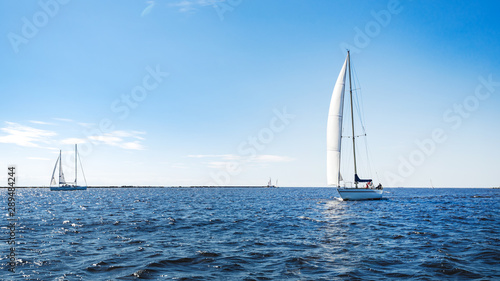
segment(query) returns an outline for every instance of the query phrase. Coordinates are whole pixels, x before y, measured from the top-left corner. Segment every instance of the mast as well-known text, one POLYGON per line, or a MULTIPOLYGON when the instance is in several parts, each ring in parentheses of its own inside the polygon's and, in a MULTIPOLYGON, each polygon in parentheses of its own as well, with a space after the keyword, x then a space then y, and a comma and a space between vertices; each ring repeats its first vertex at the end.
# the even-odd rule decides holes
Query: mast
POLYGON ((59 164, 59 186, 61 185, 61 181, 62 167, 62 156, 61 158, 62 153, 60 149, 59 164))
POLYGON ((353 105, 352 86, 351 72, 350 59, 350 51, 348 50, 348 59, 349 77, 350 97, 351 118, 352 124, 352 133, 353 151, 354 165, 355 183, 355 187, 358 188, 358 183, 356 179, 357 171, 356 159, 355 144, 355 138, 353 110, 353 105))
POLYGON ((75 187, 77 184, 77 144, 75 144, 75 187))

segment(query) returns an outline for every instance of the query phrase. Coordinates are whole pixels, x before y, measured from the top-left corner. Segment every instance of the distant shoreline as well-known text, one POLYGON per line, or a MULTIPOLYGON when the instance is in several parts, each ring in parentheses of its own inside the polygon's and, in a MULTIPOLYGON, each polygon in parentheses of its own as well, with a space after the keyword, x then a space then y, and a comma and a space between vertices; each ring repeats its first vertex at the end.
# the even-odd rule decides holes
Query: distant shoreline
MULTIPOLYGON (((126 185, 122 186, 87 186, 87 188, 97 189, 104 188, 102 189, 109 188, 253 188, 278 189, 283 187, 252 186, 133 186, 126 185)), ((485 189, 483 188, 490 189, 500 189, 500 187, 437 187, 434 189, 455 188, 476 188, 485 189)), ((47 186, 15 186, 15 188, 36 188, 47 189, 51 187, 47 186)), ((383 187, 386 188, 402 188, 406 189, 415 188, 423 188, 432 189, 432 187, 383 187)), ((324 186, 322 187, 293 187, 296 188, 330 188, 335 189, 335 187, 330 187, 324 186)), ((8 186, 0 186, 0 189, 8 189, 8 186)))
MULTIPOLYGON (((269 188, 266 186, 130 186, 126 185, 128 186, 87 186, 88 189, 93 188, 97 189, 102 188, 269 188)), ((48 186, 15 186, 15 188, 43 188, 41 189, 48 188, 46 189, 51 188, 48 186)), ((3 186, 1 188, 9 188, 5 186, 3 186)))

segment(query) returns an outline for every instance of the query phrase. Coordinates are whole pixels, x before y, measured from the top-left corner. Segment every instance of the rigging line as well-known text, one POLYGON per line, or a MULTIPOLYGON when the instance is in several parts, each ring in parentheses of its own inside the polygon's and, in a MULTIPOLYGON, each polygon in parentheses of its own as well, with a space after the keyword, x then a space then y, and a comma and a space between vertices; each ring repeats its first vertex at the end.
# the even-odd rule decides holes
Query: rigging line
POLYGON ((356 91, 358 104, 358 111, 359 109, 358 113, 362 114, 362 119, 360 116, 360 118, 364 124, 365 117, 364 114, 364 110, 359 110, 360 109, 364 109, 362 87, 358 77, 356 69, 354 69, 354 77, 355 83, 359 90, 359 97, 358 95, 358 91, 356 91))
POLYGON ((375 168, 375 170, 373 168, 371 164, 372 155, 370 147, 368 143, 368 137, 367 137, 365 138, 364 139, 365 143, 366 159, 367 159, 366 163, 368 167, 367 167, 370 174, 371 175, 372 175, 374 170, 376 175, 377 176, 377 180, 380 184, 380 181, 377 170, 375 168))
MULTIPOLYGON (((362 130, 363 133, 366 134, 366 130, 364 124, 364 116, 362 112, 362 105, 360 105, 360 100, 362 100, 358 95, 358 91, 356 91, 356 98, 355 102, 357 113, 362 130)), ((360 90, 359 92, 361 93, 360 90)), ((362 101, 361 102, 362 104, 362 101)))
POLYGON ((365 147, 367 162, 368 170, 371 176, 373 174, 372 165, 371 167, 371 162, 370 151, 368 147, 368 142, 366 138, 365 141, 365 147))
MULTIPOLYGON (((361 114, 359 113, 361 112, 359 103, 360 97, 359 99, 358 91, 355 91, 355 96, 354 103, 356 110, 357 117, 359 120, 359 124, 361 125, 361 129, 363 133, 363 135, 366 135, 364 126, 361 114)), ((357 79, 355 70, 353 68, 354 75, 353 84, 354 82, 354 87, 357 87, 359 82, 357 79)), ((357 149, 358 150, 359 145, 359 141, 355 144, 357 149)), ((357 137, 355 134, 355 132, 353 132, 353 138, 357 137)), ((365 164, 367 163, 360 162, 364 164, 363 166, 367 165, 365 164)), ((354 118, 354 116, 351 117, 354 118)))
MULTIPOLYGON (((353 68, 356 85, 360 88, 358 97, 358 91, 356 91, 356 95, 357 101, 356 105, 358 110, 358 115, 360 119, 361 127, 362 127, 365 138, 364 137, 365 145, 365 149, 367 162, 366 162, 369 174, 373 174, 373 169, 371 163, 371 151, 369 147, 367 134, 366 131, 364 124, 365 118, 365 111, 363 110, 359 110, 361 108, 359 107, 364 108, 362 96, 363 96, 361 89, 362 88, 358 79, 357 72, 353 68)), ((375 171, 378 181, 378 173, 375 171)))
MULTIPOLYGON (((367 161, 366 160, 367 169, 370 175, 373 173, 371 162, 371 153, 368 144, 368 140, 366 130, 364 125, 365 117, 365 113, 363 109, 364 107, 363 102, 363 98, 362 88, 359 81, 356 69, 353 65, 352 67, 353 74, 354 78, 353 81, 355 85, 355 98, 356 96, 355 103, 357 113, 363 133, 364 134, 359 136, 365 136, 364 140, 365 146, 366 157, 367 161)), ((357 145, 359 145, 359 141, 357 145)), ((377 177, 378 179, 378 172, 377 177)))
POLYGON ((364 125, 364 121, 365 119, 363 108, 364 108, 363 103, 361 87, 357 74, 355 67, 352 67, 354 76, 353 83, 354 83, 356 88, 355 93, 355 98, 356 96, 355 102, 357 113, 364 134, 366 132, 364 125))
POLYGON ((78 159, 80 163, 81 168, 85 183, 85 186, 89 186, 88 185, 86 181, 86 178, 84 173, 83 166, 81 160, 81 158, 78 151, 78 159))

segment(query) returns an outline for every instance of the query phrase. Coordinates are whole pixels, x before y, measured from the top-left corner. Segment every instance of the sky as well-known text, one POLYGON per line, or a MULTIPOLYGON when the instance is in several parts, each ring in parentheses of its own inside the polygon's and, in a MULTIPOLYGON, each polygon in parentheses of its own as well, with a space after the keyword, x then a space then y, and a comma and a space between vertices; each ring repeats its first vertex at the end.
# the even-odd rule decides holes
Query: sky
MULTIPOLYGON (((326 187, 326 123, 332 90, 349 48, 358 84, 354 95, 359 96, 367 136, 360 144, 360 154, 368 147, 369 162, 359 158, 360 177, 370 177, 387 187, 498 187, 500 183, 496 177, 500 138, 500 22, 498 1, 417 1, 245 0, 101 1, 40 0, 40 1, 0 1, 0 91, 2 109, 0 113, 0 162, 4 172, 10 164, 17 167, 17 184, 21 186, 48 186, 60 149, 67 181, 74 178, 74 143, 78 145, 86 183, 91 186, 122 185, 194 186, 199 185, 266 185, 270 177, 281 186, 326 187)), ((0 180, 7 183, 5 171, 0 180)), ((343 176, 348 182, 350 177, 346 171, 343 176)))

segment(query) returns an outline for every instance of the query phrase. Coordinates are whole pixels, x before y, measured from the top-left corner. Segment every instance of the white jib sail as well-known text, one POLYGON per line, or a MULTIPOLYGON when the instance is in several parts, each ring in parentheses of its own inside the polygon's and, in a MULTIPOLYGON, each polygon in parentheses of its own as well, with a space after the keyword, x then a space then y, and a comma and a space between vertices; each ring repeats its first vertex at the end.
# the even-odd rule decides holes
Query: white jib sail
POLYGON ((347 64, 349 57, 347 57, 338 77, 332 94, 328 116, 327 129, 327 181, 328 185, 339 186, 340 180, 340 162, 341 140, 343 109, 344 98, 345 80, 347 64))
POLYGON ((54 168, 53 173, 51 178, 51 182, 50 185, 55 185, 57 184, 55 180, 55 173, 58 163, 58 161, 61 159, 57 158, 54 168))

